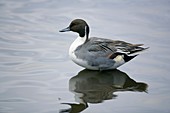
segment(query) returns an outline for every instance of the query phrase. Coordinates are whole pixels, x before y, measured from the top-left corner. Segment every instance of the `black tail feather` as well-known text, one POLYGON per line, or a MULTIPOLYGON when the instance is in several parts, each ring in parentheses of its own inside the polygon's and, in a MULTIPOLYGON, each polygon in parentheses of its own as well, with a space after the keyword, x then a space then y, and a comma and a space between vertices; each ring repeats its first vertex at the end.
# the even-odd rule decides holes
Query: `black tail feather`
POLYGON ((124 53, 124 58, 125 62, 128 62, 129 61, 138 55, 137 53, 137 55, 129 56, 125 54, 124 53))

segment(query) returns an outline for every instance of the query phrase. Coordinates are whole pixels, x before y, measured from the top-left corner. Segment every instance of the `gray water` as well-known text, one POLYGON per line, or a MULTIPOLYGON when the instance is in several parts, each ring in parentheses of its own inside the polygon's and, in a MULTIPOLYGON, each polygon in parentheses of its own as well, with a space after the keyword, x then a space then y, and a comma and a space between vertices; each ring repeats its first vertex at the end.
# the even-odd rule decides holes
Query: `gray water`
POLYGON ((0 113, 62 113, 66 112, 75 113, 79 112, 86 113, 170 113, 170 82, 170 77, 169 73, 170 67, 170 31, 170 0, 124 0, 79 0, 75 1, 67 0, 0 0, 0 113), (90 36, 97 36, 112 39, 118 39, 133 43, 141 43, 150 48, 134 59, 116 70, 103 72, 91 71, 85 70, 75 64, 69 59, 68 52, 69 46, 78 35, 74 33, 58 33, 59 30, 68 26, 71 21, 76 18, 84 18, 90 26, 91 30, 90 36))

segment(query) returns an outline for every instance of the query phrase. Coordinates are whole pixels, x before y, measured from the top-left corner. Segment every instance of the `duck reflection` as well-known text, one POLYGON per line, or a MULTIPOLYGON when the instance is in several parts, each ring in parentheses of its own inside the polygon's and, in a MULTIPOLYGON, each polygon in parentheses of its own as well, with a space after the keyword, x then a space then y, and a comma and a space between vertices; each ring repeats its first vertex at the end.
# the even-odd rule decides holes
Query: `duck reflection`
POLYGON ((104 101, 105 100, 113 99, 118 96, 114 94, 114 92, 121 91, 132 91, 143 92, 147 92, 147 87, 149 86, 145 83, 139 82, 137 82, 129 77, 127 74, 121 71, 117 70, 103 71, 101 72, 97 71, 93 71, 85 69, 81 71, 77 75, 71 78, 69 82, 69 90, 75 94, 75 101, 79 103, 80 104, 64 103, 71 106, 71 108, 66 110, 61 110, 60 113, 66 113, 64 112, 74 113, 78 113, 82 111, 88 107, 88 104, 86 103, 100 103, 104 101))

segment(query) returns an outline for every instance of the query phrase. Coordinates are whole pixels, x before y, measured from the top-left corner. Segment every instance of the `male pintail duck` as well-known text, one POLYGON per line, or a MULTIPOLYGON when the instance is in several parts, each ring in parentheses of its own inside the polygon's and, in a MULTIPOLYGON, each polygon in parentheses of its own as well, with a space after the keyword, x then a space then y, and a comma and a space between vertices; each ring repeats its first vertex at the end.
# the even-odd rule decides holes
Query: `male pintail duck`
POLYGON ((67 28, 60 30, 60 32, 65 32, 70 31, 77 32, 79 35, 77 39, 72 43, 69 49, 69 55, 73 61, 74 62, 79 65, 87 69, 94 70, 106 70, 115 69, 137 56, 139 54, 133 55, 132 54, 145 50, 146 48, 140 47, 144 44, 133 44, 122 41, 106 39, 94 37, 89 37, 89 32, 90 30, 88 25, 84 20, 80 19, 74 19, 67 28))

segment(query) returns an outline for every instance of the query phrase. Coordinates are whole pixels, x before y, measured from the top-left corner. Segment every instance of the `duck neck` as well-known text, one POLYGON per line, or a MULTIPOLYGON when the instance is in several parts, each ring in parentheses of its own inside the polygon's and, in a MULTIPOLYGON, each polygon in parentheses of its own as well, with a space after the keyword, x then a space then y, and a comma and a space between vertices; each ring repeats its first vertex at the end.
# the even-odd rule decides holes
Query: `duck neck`
POLYGON ((79 37, 81 38, 80 41, 81 39, 84 45, 88 40, 88 35, 83 36, 85 37, 79 37))
POLYGON ((80 45, 85 44, 88 40, 88 35, 86 35, 83 37, 82 37, 79 35, 75 41, 78 41, 80 45))
POLYGON ((88 41, 89 33, 89 27, 87 26, 85 26, 84 29, 81 30, 77 33, 79 33, 79 37, 77 38, 82 38, 79 40, 83 41, 83 44, 87 42, 88 41))
POLYGON ((83 45, 84 44, 88 41, 88 37, 86 35, 83 37, 78 36, 76 40, 74 40, 80 44, 78 45, 83 45))
POLYGON ((86 38, 85 42, 84 42, 85 44, 88 40, 90 29, 89 31, 89 26, 85 26, 85 34, 84 38, 86 38))
POLYGON ((79 33, 79 35, 75 41, 71 44, 69 52, 71 53, 75 51, 77 48, 78 47, 84 44, 88 41, 89 33, 89 27, 87 26, 85 26, 84 30, 85 31, 81 30, 77 33, 79 33))

